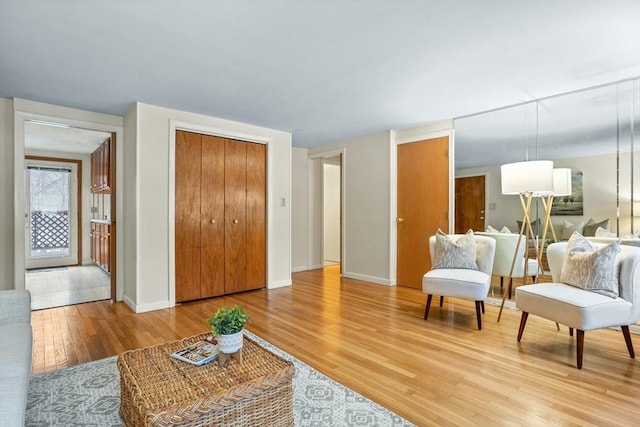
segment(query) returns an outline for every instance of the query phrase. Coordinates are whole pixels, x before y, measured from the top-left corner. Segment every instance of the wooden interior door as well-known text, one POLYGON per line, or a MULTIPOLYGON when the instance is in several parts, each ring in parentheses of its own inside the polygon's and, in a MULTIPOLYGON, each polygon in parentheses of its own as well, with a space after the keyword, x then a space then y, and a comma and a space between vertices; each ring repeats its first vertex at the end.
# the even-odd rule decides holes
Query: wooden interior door
POLYGON ((225 291, 225 255, 224 251, 225 231, 225 139, 208 135, 202 135, 201 164, 201 216, 200 223, 201 255, 200 278, 201 298, 223 295, 225 291))
POLYGON ((200 298, 201 292, 201 250, 201 197, 201 157, 202 153, 201 135, 183 131, 176 131, 175 160, 175 291, 176 303, 200 298))
POLYGON ((428 240, 439 228, 448 233, 449 197, 449 140, 447 136, 432 139, 398 145, 397 152, 397 214, 397 285, 421 289, 423 276, 431 267, 428 245, 428 240))
POLYGON ((266 144, 246 143, 247 174, 246 207, 247 216, 246 259, 246 290, 266 287, 266 144))
POLYGON ((455 183, 455 233, 465 234, 470 228, 474 231, 485 231, 485 175, 456 178, 455 183))
POLYGON ((246 211, 247 191, 247 143, 239 141, 227 139, 225 154, 225 286, 226 294, 245 290, 247 260, 246 256, 247 216, 246 211))

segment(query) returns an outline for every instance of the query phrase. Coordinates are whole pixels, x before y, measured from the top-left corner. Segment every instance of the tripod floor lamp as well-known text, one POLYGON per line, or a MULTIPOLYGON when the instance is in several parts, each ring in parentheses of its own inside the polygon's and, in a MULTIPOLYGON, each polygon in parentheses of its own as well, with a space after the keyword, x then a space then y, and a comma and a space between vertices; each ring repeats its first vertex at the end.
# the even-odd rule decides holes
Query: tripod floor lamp
MULTIPOLYGON (((519 195, 523 216, 522 224, 511 266, 509 279, 512 279, 513 272, 522 238, 529 239, 534 243, 535 255, 538 262, 538 267, 542 265, 535 234, 531 225, 531 205, 534 197, 552 197, 554 191, 553 178, 553 161, 537 160, 539 161, 528 161, 506 164, 501 166, 501 186, 503 195, 519 195)), ((506 291, 503 296, 498 318, 500 320, 506 297, 506 291)), ((525 257, 528 257, 528 243, 525 239, 525 257)), ((525 263, 525 278, 527 274, 527 263, 525 263)), ((545 228, 549 225, 545 221, 545 228)), ((550 211, 551 203, 548 204, 550 211)))
POLYGON ((545 220, 540 242, 539 252, 540 254, 544 253, 547 234, 550 228, 554 243, 557 242, 557 237, 553 225, 550 220, 552 206, 554 197, 564 197, 572 195, 571 168, 553 168, 553 193, 542 196, 542 202, 544 206, 545 216, 545 220))

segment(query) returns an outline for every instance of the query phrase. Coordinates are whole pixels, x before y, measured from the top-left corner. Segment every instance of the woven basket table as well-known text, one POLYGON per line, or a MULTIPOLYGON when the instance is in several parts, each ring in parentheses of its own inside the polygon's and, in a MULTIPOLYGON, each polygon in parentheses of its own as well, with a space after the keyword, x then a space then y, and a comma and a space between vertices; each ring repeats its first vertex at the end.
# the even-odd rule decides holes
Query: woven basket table
POLYGON ((245 336, 243 344, 243 364, 233 359, 224 368, 219 366, 218 359, 199 367, 171 358, 172 352, 206 338, 210 334, 201 334, 181 340, 125 352, 118 357, 118 366, 121 382, 121 405, 120 412, 127 426, 209 426, 213 425, 234 426, 293 426, 293 397, 292 380, 294 373, 293 364, 263 348, 245 336))

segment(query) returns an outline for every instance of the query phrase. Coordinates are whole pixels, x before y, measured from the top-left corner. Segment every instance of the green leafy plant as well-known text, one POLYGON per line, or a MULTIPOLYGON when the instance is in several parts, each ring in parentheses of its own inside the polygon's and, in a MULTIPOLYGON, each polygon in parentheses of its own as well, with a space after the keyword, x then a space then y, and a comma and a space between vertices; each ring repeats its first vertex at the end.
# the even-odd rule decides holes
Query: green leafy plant
POLYGON ((245 323, 249 321, 250 317, 241 306, 237 305, 232 307, 224 306, 219 308, 213 316, 207 320, 211 326, 212 332, 215 336, 224 335, 230 335, 239 332, 243 329, 245 323))

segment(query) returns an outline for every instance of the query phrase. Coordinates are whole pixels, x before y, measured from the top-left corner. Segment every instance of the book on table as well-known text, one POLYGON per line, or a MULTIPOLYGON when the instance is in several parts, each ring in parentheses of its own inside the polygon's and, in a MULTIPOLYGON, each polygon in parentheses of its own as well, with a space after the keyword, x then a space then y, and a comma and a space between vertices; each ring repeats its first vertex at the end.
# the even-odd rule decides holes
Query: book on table
POLYGON ((210 339, 200 341, 178 350, 171 354, 171 357, 194 365, 199 366, 206 364, 217 358, 219 354, 217 342, 214 338, 208 338, 210 339))

